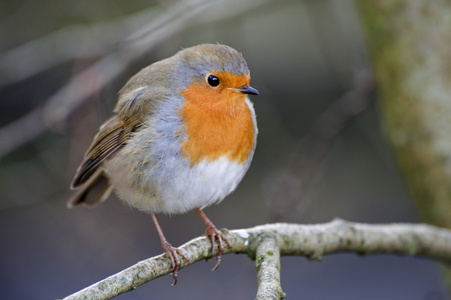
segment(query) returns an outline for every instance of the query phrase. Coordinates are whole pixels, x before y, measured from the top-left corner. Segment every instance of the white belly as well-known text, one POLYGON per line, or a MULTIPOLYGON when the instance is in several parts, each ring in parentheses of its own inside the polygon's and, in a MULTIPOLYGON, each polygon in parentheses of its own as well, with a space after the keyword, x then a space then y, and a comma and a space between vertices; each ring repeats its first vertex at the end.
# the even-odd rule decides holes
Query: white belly
POLYGON ((224 156, 213 162, 202 161, 191 168, 188 162, 178 162, 176 168, 169 167, 166 172, 153 168, 148 170, 146 175, 137 169, 133 170, 117 161, 109 165, 108 170, 112 184, 120 198, 132 206, 142 211, 171 214, 183 213, 196 208, 203 208, 221 201, 236 188, 247 170, 247 166, 228 161, 224 156))

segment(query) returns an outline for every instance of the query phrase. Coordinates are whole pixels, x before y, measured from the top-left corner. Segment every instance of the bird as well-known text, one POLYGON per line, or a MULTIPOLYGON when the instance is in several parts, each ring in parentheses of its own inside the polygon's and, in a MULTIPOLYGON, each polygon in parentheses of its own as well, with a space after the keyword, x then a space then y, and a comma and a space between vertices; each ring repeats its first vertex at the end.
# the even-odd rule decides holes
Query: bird
POLYGON ((181 259, 188 260, 183 253, 168 242, 159 223, 157 214, 173 215, 195 210, 207 226, 204 234, 210 238, 212 255, 218 243, 218 253, 214 270, 219 266, 226 245, 231 248, 230 240, 210 221, 202 209, 220 202, 235 189, 247 171, 254 155, 258 131, 255 112, 248 95, 259 95, 258 91, 250 85, 250 71, 241 53, 231 47, 220 44, 201 44, 181 50, 171 57, 156 62, 144 68, 131 78, 119 92, 117 103, 110 118, 101 125, 85 155, 70 185, 71 189, 76 190, 67 203, 69 208, 82 204, 91 208, 107 199, 112 191, 128 205, 151 215, 160 238, 163 249, 171 261, 172 274, 175 285, 181 264, 181 259))

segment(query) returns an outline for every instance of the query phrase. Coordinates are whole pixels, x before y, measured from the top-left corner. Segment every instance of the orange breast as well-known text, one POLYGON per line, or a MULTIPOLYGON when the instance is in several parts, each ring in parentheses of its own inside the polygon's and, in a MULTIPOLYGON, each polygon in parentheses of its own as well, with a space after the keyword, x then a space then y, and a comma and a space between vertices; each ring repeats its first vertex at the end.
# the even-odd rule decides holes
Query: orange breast
MULTIPOLYGON (((221 156, 225 156, 238 163, 243 164, 251 153, 254 145, 254 127, 251 113, 245 101, 246 95, 237 92, 226 88, 216 90, 203 82, 189 84, 188 88, 181 93, 185 98, 185 104, 180 113, 182 119, 184 123, 186 132, 188 139, 184 141, 181 146, 183 154, 185 157, 190 159, 191 166, 202 160, 213 161, 221 156)), ((240 86, 249 82, 249 77, 227 74, 226 80, 220 81, 229 86, 240 86)))

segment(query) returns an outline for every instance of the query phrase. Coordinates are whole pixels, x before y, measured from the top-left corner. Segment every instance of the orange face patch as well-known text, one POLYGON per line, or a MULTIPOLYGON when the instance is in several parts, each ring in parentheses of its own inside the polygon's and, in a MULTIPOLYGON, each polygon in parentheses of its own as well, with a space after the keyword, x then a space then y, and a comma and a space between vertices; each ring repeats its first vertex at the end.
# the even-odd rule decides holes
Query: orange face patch
POLYGON ((223 156, 243 165, 254 147, 254 127, 251 113, 245 101, 246 95, 232 89, 249 84, 250 75, 237 75, 226 72, 218 72, 213 74, 218 77, 221 84, 214 88, 204 80, 192 83, 182 93, 185 99, 184 107, 179 111, 183 121, 188 139, 182 143, 181 147, 184 156, 190 159, 191 166, 202 160, 212 161, 223 156))

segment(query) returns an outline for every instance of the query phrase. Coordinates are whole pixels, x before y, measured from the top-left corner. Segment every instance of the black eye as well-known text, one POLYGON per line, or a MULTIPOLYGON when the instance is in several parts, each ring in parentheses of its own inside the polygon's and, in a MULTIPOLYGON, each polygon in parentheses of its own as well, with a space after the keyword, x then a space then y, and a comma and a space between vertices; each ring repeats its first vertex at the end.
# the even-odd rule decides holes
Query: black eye
POLYGON ((215 87, 219 85, 220 83, 219 79, 215 76, 213 75, 209 75, 207 80, 209 85, 213 87, 215 87))

